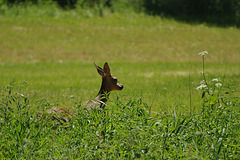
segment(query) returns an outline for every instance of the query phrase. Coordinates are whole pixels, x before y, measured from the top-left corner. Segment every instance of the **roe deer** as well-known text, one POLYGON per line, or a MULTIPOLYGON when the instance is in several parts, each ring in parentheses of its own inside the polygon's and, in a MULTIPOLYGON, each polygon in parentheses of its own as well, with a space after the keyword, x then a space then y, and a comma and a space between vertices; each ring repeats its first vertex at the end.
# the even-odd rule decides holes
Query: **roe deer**
MULTIPOLYGON (((105 104, 109 95, 110 91, 115 90, 121 90, 123 89, 123 85, 118 82, 117 78, 112 76, 110 70, 110 68, 107 62, 105 62, 103 69, 94 63, 95 66, 98 72, 102 77, 102 82, 101 87, 95 99, 93 100, 88 101, 85 105, 88 109, 99 109, 99 108, 103 109, 105 108, 105 104)), ((69 121, 68 117, 65 116, 70 115, 74 114, 73 113, 72 109, 75 109, 75 107, 52 107, 51 109, 47 110, 47 113, 52 114, 52 120, 56 119, 60 120, 64 122, 68 122, 69 121)))

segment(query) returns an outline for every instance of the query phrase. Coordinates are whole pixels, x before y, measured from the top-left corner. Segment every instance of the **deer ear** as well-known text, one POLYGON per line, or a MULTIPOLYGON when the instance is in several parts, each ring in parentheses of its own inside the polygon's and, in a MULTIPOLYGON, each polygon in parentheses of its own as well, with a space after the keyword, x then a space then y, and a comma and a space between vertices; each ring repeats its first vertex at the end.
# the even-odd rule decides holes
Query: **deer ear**
POLYGON ((104 71, 106 75, 110 75, 111 73, 110 72, 110 68, 107 62, 105 62, 104 67, 104 71))
POLYGON ((103 69, 97 65, 96 64, 95 62, 94 64, 99 74, 103 77, 105 74, 103 69))

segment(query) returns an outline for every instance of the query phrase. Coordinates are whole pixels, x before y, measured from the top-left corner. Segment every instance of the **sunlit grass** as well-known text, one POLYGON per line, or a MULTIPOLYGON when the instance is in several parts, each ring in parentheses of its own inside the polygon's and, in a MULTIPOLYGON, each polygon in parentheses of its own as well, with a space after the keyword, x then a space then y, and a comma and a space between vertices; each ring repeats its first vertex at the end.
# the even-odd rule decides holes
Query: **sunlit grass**
POLYGON ((52 10, 53 16, 43 13, 49 9, 39 8, 29 9, 23 13, 24 9, 20 7, 18 15, 7 14, 0 16, 0 31, 1 35, 0 39, 1 43, 0 50, 0 63, 19 63, 28 62, 32 63, 44 61, 52 62, 73 61, 90 62, 94 61, 135 62, 199 62, 198 58, 194 55, 203 50, 207 50, 211 53, 209 56, 209 61, 214 62, 239 62, 240 56, 238 43, 240 40, 240 30, 235 28, 226 28, 210 27, 203 24, 193 25, 181 23, 171 20, 164 19, 157 17, 148 16, 141 14, 138 15, 133 13, 127 15, 113 14, 108 14, 102 18, 97 16, 87 17, 79 13, 71 14, 74 11, 68 11, 52 10))
MULTIPOLYGON (((171 111, 173 107, 180 104, 185 106, 184 110, 187 111, 189 110, 189 88, 191 89, 192 97, 195 101, 193 105, 197 111, 199 108, 199 102, 201 97, 195 88, 199 85, 201 74, 201 63, 161 63, 157 62, 145 63, 128 63, 124 62, 110 63, 113 75, 118 77, 119 81, 124 85, 124 89, 120 92, 115 91, 111 93, 110 99, 115 99, 117 94, 128 98, 143 96, 146 102, 152 104, 152 111, 166 110, 171 111)), ((27 90, 36 98, 46 97, 56 103, 69 106, 73 105, 70 97, 74 96, 77 100, 86 101, 95 97, 100 87, 101 81, 101 77, 98 75, 93 63, 72 63, 47 63, 27 64, 5 65, 1 66, 0 74, 1 74, 0 80, 2 85, 6 84, 13 79, 20 81, 24 80, 28 82, 27 90)), ((225 76, 225 81, 236 84, 237 89, 238 87, 239 77, 239 64, 224 64, 206 63, 206 72, 210 78, 215 78, 220 77, 222 80, 225 76), (226 74, 225 71, 226 66, 227 67, 226 74)), ((238 88, 236 92, 239 93, 238 88)))
MULTIPOLYGON (((204 83, 208 86, 197 94, 202 96, 199 112, 191 110, 187 112, 182 112, 184 106, 181 104, 176 105, 169 113, 164 110, 151 113, 151 103, 146 103, 143 95, 128 97, 127 99, 122 95, 110 100, 104 112, 100 110, 87 112, 81 105, 81 101, 73 100, 75 104, 75 111, 70 121, 59 126, 59 122, 47 119, 48 115, 43 115, 44 111, 52 105, 53 98, 31 99, 25 88, 26 82, 19 83, 14 81, 5 86, 1 87, 0 93, 1 103, 0 121, 1 133, 0 158, 21 159, 37 158, 74 159, 107 159, 111 158, 116 159, 121 159, 125 158, 130 159, 138 158, 149 159, 181 159, 192 158, 201 159, 238 158, 239 152, 239 98, 233 95, 236 86, 228 88, 224 91, 218 87, 211 91, 215 85, 215 80, 211 80, 214 84, 204 83)), ((222 80, 220 84, 224 84, 222 80)), ((193 98, 193 102, 197 102, 193 98)))
POLYGON ((165 19, 143 15, 107 12, 103 18, 97 17, 92 11, 84 12, 62 11, 57 8, 46 8, 33 6, 24 8, 15 6, 12 10, 6 10, 0 17, 0 135, 0 158, 19 159, 67 159, 169 159, 237 159, 240 152, 239 145, 239 100, 240 58, 238 41, 240 40, 240 31, 235 28, 224 28, 210 27, 203 24, 199 25, 191 25, 165 19), (105 112, 92 112, 88 113, 81 107, 82 103, 94 98, 100 89, 101 79, 94 66, 93 61, 100 66, 106 61, 110 64, 112 74, 125 86, 122 91, 115 91, 111 93, 105 112), (59 126, 57 122, 46 119, 45 111, 53 106, 69 107, 73 106, 77 108, 69 123, 59 126), (204 90, 196 90, 203 78, 202 69, 202 59, 197 53, 206 49, 210 53, 206 56, 204 74, 207 83, 204 90), (215 78, 220 78, 222 86, 215 84, 215 78), (211 95, 206 86, 216 92, 211 95))

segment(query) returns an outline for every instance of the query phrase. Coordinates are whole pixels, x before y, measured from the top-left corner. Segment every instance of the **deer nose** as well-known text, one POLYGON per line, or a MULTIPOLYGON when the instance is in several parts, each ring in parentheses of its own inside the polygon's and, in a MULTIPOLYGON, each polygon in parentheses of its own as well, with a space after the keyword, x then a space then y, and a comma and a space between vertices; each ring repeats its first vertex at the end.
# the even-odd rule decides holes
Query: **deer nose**
POLYGON ((122 90, 123 89, 123 85, 121 85, 118 87, 122 90))

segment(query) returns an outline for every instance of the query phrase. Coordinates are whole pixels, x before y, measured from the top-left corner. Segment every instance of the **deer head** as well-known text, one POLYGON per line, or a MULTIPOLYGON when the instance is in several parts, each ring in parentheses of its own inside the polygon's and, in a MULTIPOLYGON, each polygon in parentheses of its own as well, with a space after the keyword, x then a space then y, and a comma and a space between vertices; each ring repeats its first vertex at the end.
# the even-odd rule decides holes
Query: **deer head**
POLYGON ((106 93, 108 93, 113 90, 121 90, 123 89, 123 85, 118 82, 117 78, 112 76, 110 70, 110 68, 107 62, 105 62, 103 69, 94 63, 96 68, 98 72, 102 77, 102 83, 101 88, 99 92, 101 94, 108 92, 106 93))

